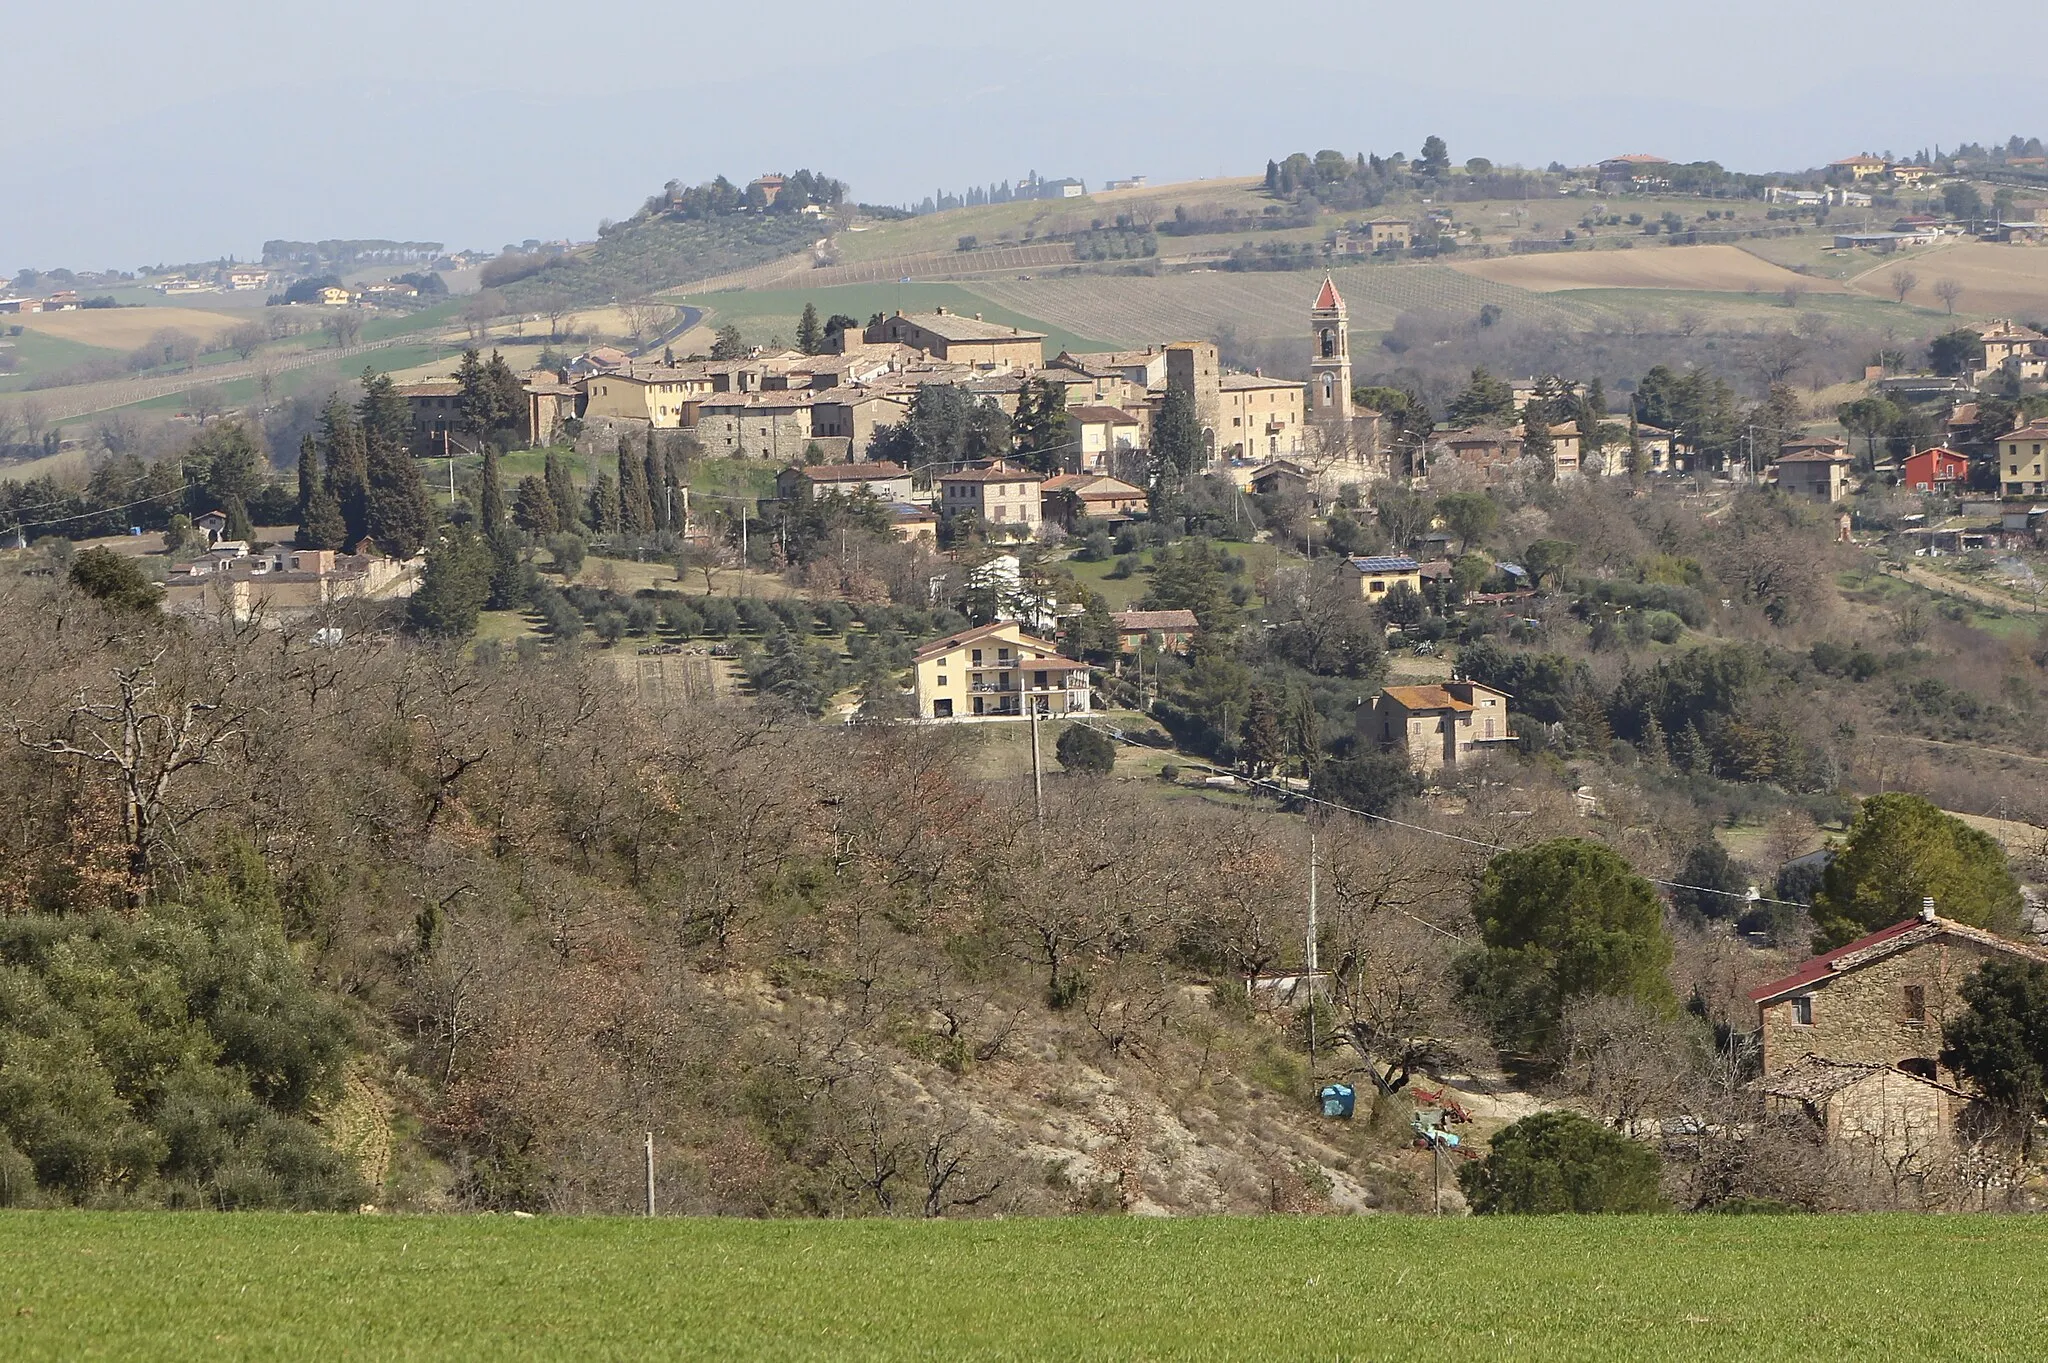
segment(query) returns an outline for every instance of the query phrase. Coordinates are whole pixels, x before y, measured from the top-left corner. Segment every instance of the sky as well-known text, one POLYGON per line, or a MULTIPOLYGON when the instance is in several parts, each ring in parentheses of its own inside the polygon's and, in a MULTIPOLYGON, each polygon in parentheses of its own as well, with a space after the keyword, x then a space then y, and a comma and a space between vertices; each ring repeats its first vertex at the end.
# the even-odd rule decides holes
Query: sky
POLYGON ((491 250, 531 237, 589 239, 601 217, 624 217, 664 183, 810 167, 847 180, 859 200, 889 204, 1037 172, 1089 181, 1144 173, 1154 182, 1260 173, 1269 157, 1319 149, 1414 154, 1427 134, 1445 136, 1455 156, 1540 166, 1639 151, 1753 171, 1809 167, 1850 154, 2048 134, 2048 84, 2026 76, 2025 54, 2048 48, 2048 6, 2037 0, 1984 0, 1952 20, 1924 2, 1869 0, 1851 9, 1804 0, 1715 0, 1685 7, 1646 0, 1468 0, 1455 7, 1193 0, 1121 11, 911 0, 790 0, 771 6, 616 0, 585 9, 527 0, 355 0, 350 6, 248 6, 245 0, 23 0, 7 16, 8 71, 0 77, 0 273, 26 267, 92 269, 258 255, 266 238, 385 237, 491 250))

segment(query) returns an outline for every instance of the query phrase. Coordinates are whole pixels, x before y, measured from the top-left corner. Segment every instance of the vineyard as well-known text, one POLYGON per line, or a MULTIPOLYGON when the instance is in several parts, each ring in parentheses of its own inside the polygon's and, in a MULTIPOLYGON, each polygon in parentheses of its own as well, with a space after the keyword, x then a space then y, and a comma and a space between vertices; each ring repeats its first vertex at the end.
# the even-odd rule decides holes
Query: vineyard
MULTIPOLYGON (((974 291, 1017 312, 1044 319, 1072 331, 1129 344, 1214 335, 1228 328, 1247 338, 1264 339, 1305 335, 1307 312, 1321 277, 1309 272, 1190 272, 1153 277, 1084 275, 1026 281, 996 280, 974 282, 974 291)), ((1464 274, 1442 265, 1343 266, 1333 275, 1348 304, 1354 331, 1385 332, 1403 312, 1422 311, 1475 314, 1487 303, 1501 308, 1504 317, 1576 328, 1585 325, 1593 311, 1576 301, 1555 299, 1464 274)))

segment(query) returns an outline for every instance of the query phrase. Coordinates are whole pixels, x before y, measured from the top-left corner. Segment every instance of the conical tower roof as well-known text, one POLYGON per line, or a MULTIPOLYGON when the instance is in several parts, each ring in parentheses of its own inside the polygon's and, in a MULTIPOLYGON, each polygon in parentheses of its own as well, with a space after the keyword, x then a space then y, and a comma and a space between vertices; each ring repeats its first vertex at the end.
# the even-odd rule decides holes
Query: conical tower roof
POLYGON ((1345 306, 1334 284, 1332 277, 1326 274, 1325 280, 1313 306, 1316 311, 1341 309, 1345 306))

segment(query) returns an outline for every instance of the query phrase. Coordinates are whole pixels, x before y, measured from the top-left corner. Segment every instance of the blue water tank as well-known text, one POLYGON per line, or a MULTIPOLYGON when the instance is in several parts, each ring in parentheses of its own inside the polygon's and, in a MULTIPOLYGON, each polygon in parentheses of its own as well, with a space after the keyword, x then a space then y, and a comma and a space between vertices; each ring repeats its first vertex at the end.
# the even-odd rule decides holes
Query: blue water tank
POLYGON ((1323 1116, 1330 1118, 1349 1119, 1353 1117, 1355 1102, 1355 1091, 1350 1085, 1332 1084, 1324 1087, 1318 1092, 1323 1116))

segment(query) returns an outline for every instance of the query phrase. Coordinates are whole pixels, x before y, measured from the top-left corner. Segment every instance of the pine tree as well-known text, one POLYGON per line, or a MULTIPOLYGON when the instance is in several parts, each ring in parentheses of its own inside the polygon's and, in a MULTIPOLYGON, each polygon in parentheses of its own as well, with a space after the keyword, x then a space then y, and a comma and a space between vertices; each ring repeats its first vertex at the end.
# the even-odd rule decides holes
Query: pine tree
POLYGON ((222 509, 227 519, 224 534, 225 539, 247 542, 255 537, 246 504, 241 496, 231 494, 223 500, 222 509))
POLYGON ((481 438, 494 428, 493 395, 485 383, 483 366, 479 352, 473 346, 463 352, 456 374, 459 392, 457 401, 464 429, 481 438))
POLYGON ((546 483, 542 478, 530 475, 522 480, 517 489, 512 515, 514 524, 538 540, 554 534, 561 528, 559 513, 546 483))
POLYGON ((1280 170, 1276 161, 1269 159, 1265 177, 1265 190, 1269 193, 1278 193, 1280 186, 1280 170))
POLYGON ((577 509, 579 504, 573 478, 563 460, 555 452, 549 452, 545 458, 544 480, 549 497, 555 509, 558 520, 558 529, 573 529, 578 523, 577 509))
POLYGON ((528 400, 524 383, 495 349, 485 368, 484 378, 486 386, 492 393, 493 429, 516 435, 523 441, 526 425, 528 400))
POLYGON ((498 454, 495 446, 486 442, 483 453, 483 462, 480 476, 479 517, 483 532, 487 536, 496 536, 506 525, 506 512, 498 454))
POLYGON ((1665 732, 1654 714, 1648 717, 1639 747, 1645 764, 1658 769, 1666 768, 1671 764, 1665 732))
POLYGON ((368 487, 365 505, 365 533, 381 552, 400 559, 412 557, 425 546, 436 517, 414 460, 401 445, 395 444, 379 435, 368 440, 368 487))
POLYGON ((415 629, 444 638, 462 638, 472 633, 489 593, 492 564, 487 548, 466 529, 454 529, 428 552, 418 588, 408 602, 408 618, 415 629))
POLYGON ((1713 763, 1711 754, 1696 725, 1689 720, 1671 745, 1673 764, 1689 775, 1711 775, 1713 763))
POLYGON ((624 438, 620 440, 618 455, 619 527, 628 536, 643 536, 652 532, 653 517, 649 499, 645 465, 643 459, 624 438))
POLYGON ((805 355, 816 355, 822 352, 823 337, 815 304, 807 301, 801 314, 796 333, 798 347, 805 355))

